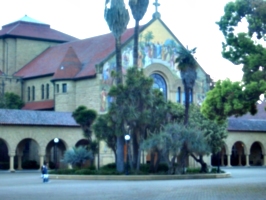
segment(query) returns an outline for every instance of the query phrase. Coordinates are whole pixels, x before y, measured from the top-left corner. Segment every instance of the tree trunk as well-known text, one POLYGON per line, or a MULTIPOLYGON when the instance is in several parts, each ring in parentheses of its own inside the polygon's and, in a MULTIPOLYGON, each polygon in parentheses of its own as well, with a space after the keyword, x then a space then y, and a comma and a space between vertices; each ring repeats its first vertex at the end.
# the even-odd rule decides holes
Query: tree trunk
POLYGON ((138 42, 139 38, 139 21, 137 20, 135 20, 135 24, 134 35, 134 42, 133 57, 133 61, 134 67, 138 67, 138 48, 139 40, 138 42))
POLYGON ((123 78, 122 70, 122 66, 121 51, 121 36, 117 38, 116 39, 116 65, 117 63, 116 70, 116 85, 118 86, 119 84, 123 84, 123 81, 122 76, 123 78))
POLYGON ((124 136, 117 136, 117 148, 116 153, 117 157, 116 166, 117 171, 121 173, 124 172, 124 136))
POLYGON ((208 168, 206 163, 204 162, 203 157, 201 154, 198 159, 192 152, 191 156, 195 159, 195 162, 196 160, 199 164, 200 162, 201 168, 200 172, 203 173, 208 173, 208 168))
POLYGON ((155 162, 155 151, 152 150, 150 153, 150 167, 149 172, 151 173, 155 173, 154 160, 155 162))
POLYGON ((189 105, 190 107, 189 100, 190 96, 189 95, 189 90, 190 88, 186 85, 188 84, 184 84, 185 94, 185 114, 184 121, 184 125, 187 126, 189 117, 189 105))

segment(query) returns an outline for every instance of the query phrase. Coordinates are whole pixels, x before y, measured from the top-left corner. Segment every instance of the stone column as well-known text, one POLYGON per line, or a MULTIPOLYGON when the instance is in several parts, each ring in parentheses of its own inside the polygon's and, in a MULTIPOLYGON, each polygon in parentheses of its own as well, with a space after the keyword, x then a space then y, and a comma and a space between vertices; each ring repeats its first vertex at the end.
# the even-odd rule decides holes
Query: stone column
POLYGON ((15 154, 9 154, 10 161, 9 162, 9 167, 10 165, 9 171, 11 172, 15 172, 14 165, 14 158, 15 154))
POLYGON ((264 154, 263 157, 263 166, 266 166, 266 154, 264 154))
POLYGON ((19 154, 17 155, 18 157, 18 170, 22 170, 22 158, 23 154, 19 154))
POLYGON ((227 166, 230 167, 231 167, 231 161, 230 163, 231 159, 231 155, 229 153, 227 156, 227 166))
POLYGON ((221 166, 224 166, 224 155, 225 154, 221 153, 221 166))
POLYGON ((39 164, 40 162, 40 171, 44 163, 44 155, 38 155, 40 156, 39 160, 40 158, 39 164))
POLYGON ((246 167, 247 167, 251 166, 249 164, 249 155, 247 153, 246 158, 246 167))
POLYGON ((241 159, 242 155, 240 153, 238 156, 238 166, 242 166, 241 161, 241 159))

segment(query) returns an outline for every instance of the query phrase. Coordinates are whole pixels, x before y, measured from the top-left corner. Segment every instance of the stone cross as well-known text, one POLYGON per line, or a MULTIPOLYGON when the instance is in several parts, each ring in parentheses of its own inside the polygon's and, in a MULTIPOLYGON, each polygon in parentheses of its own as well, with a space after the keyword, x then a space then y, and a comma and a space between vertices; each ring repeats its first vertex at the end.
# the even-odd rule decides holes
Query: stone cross
POLYGON ((158 12, 158 8, 160 5, 158 2, 158 0, 154 0, 156 1, 152 4, 155 6, 156 12, 157 14, 158 12))

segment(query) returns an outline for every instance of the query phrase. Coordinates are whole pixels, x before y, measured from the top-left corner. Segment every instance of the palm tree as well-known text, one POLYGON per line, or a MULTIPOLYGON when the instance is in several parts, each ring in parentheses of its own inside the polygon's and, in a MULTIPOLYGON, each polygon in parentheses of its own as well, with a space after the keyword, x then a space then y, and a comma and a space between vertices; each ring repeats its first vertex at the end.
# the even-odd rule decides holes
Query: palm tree
POLYGON ((134 40, 133 57, 133 63, 135 67, 137 67, 138 59, 138 50, 139 32, 139 22, 143 17, 145 14, 146 13, 149 2, 149 0, 129 0, 129 5, 131 9, 132 14, 135 20, 134 36, 134 40))
MULTIPOLYGON (((185 94, 185 110, 184 125, 187 126, 189 117, 189 108, 190 104, 189 100, 190 92, 192 93, 195 82, 197 77, 197 73, 196 70, 197 64, 192 54, 194 54, 196 50, 196 48, 189 50, 182 47, 180 47, 178 52, 178 56, 176 59, 176 63, 178 63, 178 67, 180 71, 182 82, 184 86, 185 94)), ((181 149, 181 161, 183 169, 183 173, 185 173, 186 161, 186 159, 188 155, 188 146, 187 142, 184 142, 181 149)))
MULTIPOLYGON (((121 36, 126 29, 129 21, 129 15, 128 11, 125 7, 124 1, 122 0, 106 0, 105 7, 105 11, 104 15, 105 19, 106 20, 109 27, 115 38, 116 48, 116 81, 117 87, 119 84, 123 84, 122 75, 122 66, 121 45, 121 36), (110 5, 109 7, 106 5, 110 5)), ((124 168, 124 152, 123 148, 124 144, 124 139, 123 135, 117 137, 117 160, 116 165, 118 173, 119 172, 123 172, 124 168)))
POLYGON ((180 71, 182 82, 184 86, 185 94, 185 112, 184 125, 187 125, 189 116, 188 117, 189 105, 189 98, 190 94, 188 93, 192 92, 197 76, 197 74, 196 70, 197 64, 192 54, 194 54, 196 50, 196 48, 189 50, 184 48, 180 48, 178 51, 178 57, 176 58, 176 62, 180 71))

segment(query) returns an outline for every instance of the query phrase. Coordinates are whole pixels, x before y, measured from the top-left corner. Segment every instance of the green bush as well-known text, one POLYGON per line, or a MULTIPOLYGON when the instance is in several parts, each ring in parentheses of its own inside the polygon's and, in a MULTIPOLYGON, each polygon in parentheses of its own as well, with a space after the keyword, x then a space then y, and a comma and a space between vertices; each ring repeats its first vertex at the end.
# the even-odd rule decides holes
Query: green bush
POLYGON ((106 170, 111 169, 116 169, 116 163, 110 163, 108 164, 107 164, 101 167, 100 169, 108 169, 106 170))
POLYGON ((201 168, 187 168, 186 174, 187 173, 191 174, 200 173, 201 168))

